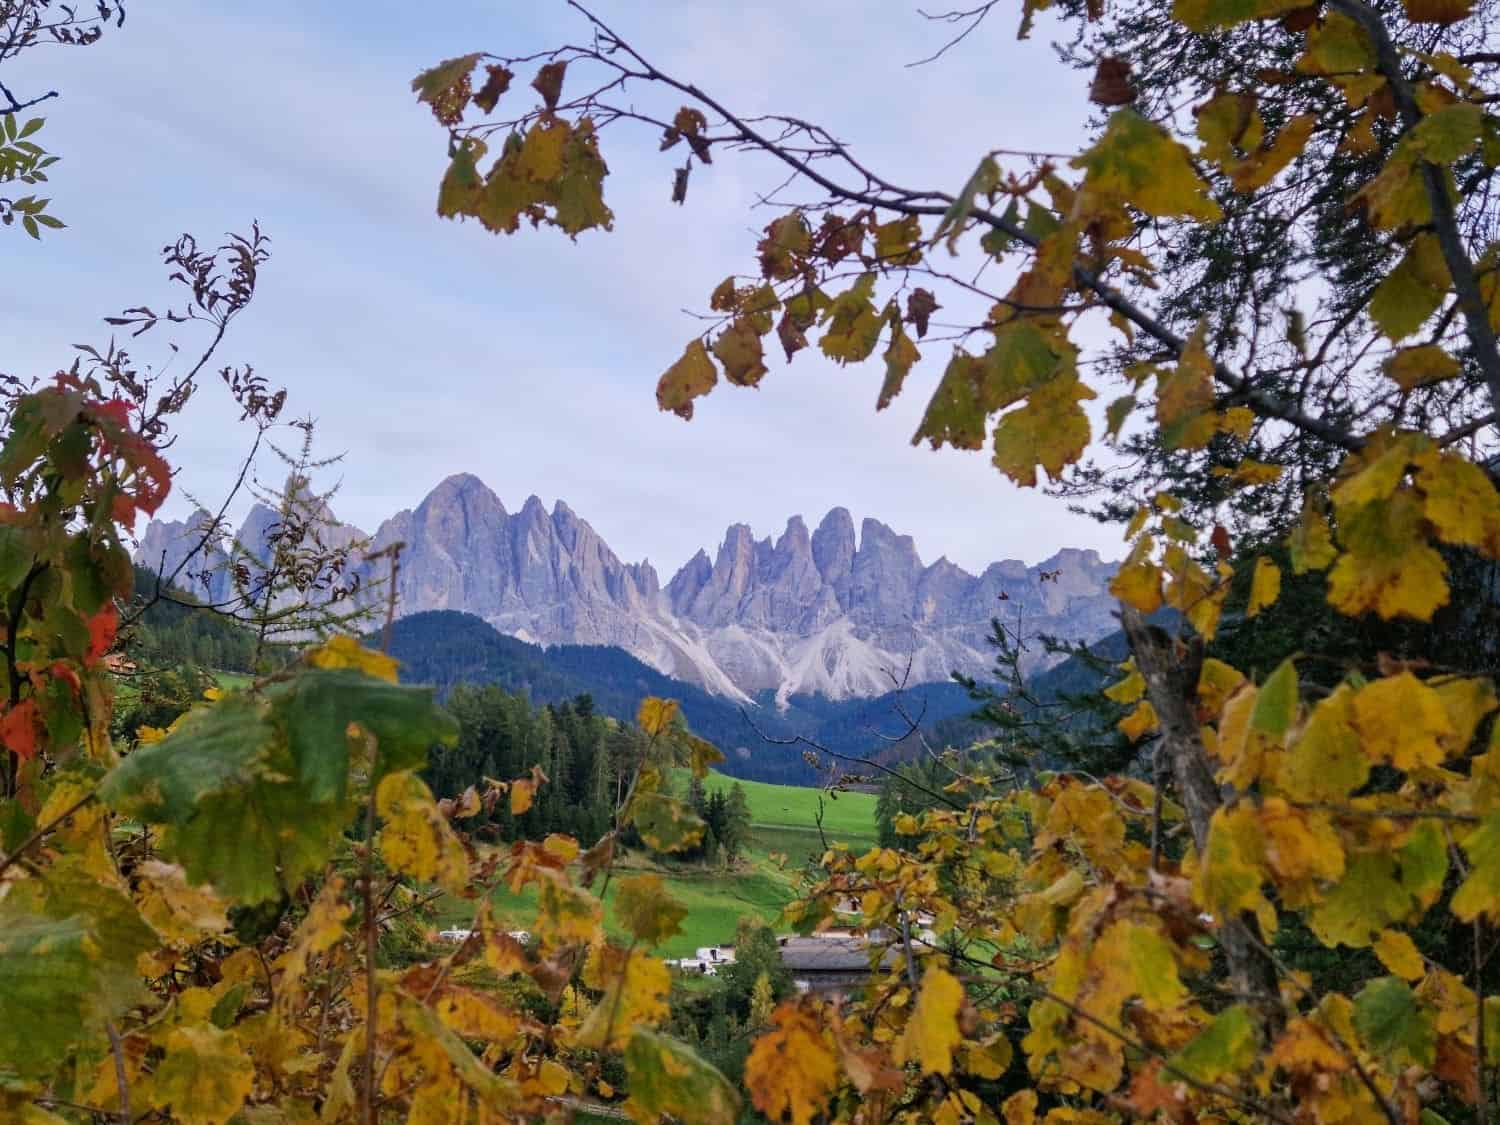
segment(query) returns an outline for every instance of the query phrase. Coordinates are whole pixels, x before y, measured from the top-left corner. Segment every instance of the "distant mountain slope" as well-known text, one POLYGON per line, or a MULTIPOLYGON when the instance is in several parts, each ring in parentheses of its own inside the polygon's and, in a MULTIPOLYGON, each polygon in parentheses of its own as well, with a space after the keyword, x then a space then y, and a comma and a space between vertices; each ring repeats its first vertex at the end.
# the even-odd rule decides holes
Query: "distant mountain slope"
MULTIPOLYGON (((1115 567, 1091 551, 1064 549, 1036 567, 1013 560, 992 563, 975 576, 946 560, 924 564, 913 540, 870 518, 856 524, 848 510, 834 507, 812 530, 800 515, 791 517, 780 537, 757 539, 744 523, 730 526, 713 556, 701 550, 664 585, 649 562, 622 562, 587 522, 559 500, 549 512, 535 495, 513 514, 479 478, 463 473, 440 482, 419 505, 386 519, 372 536, 372 550, 404 542, 396 602, 402 615, 444 609, 472 613, 514 637, 544 645, 617 646, 663 674, 743 704, 769 693, 783 704, 799 694, 839 699, 880 696, 888 690, 890 670, 910 668, 911 683, 944 682, 954 670, 983 675, 991 660, 983 640, 996 613, 1024 619, 1026 630, 1088 641, 1111 631, 1114 602, 1106 587, 1115 567)), ((153 522, 142 536, 137 562, 172 573, 211 601, 225 592, 229 543, 205 529, 206 512, 183 522, 153 522)), ((257 504, 238 536, 241 551, 255 552, 277 520, 274 512, 257 504)), ((356 530, 338 524, 324 539, 347 540, 356 530)))
MULTIPOLYGON (((474 615, 437 610, 400 618, 393 626, 391 652, 402 662, 403 681, 431 684, 445 692, 460 683, 493 683, 514 691, 526 691, 535 702, 557 702, 587 692, 599 712, 632 721, 642 698, 651 695, 677 699, 692 730, 722 748, 727 757, 725 773, 758 780, 807 783, 816 779, 802 758, 802 747, 769 744, 759 732, 776 739, 805 735, 837 753, 859 756, 890 748, 882 738, 904 733, 894 694, 836 702, 821 697, 793 696, 780 708, 770 692, 743 705, 666 676, 620 648, 604 646, 559 646, 547 649, 504 635, 474 615)), ((901 706, 925 725, 973 710, 966 691, 952 682, 915 685, 902 694, 901 706)))

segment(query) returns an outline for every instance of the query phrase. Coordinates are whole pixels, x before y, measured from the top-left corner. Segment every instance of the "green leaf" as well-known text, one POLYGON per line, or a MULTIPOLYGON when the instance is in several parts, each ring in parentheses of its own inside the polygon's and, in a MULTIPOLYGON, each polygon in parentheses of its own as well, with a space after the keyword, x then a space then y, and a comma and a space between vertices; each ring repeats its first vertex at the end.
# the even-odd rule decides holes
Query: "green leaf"
POLYGON ((1290 729, 1296 716, 1298 704, 1298 684, 1294 661, 1290 658, 1283 661, 1259 689, 1250 718, 1250 728, 1279 740, 1290 729))
POLYGON ((211 883, 224 894, 252 903, 275 897, 325 861, 353 814, 348 792, 350 749, 347 728, 355 720, 375 735, 378 749, 375 776, 423 765, 429 746, 456 738, 456 725, 435 706, 427 689, 403 688, 353 670, 309 670, 260 698, 236 692, 214 706, 192 711, 177 729, 160 742, 134 751, 104 779, 100 796, 118 812, 167 827, 162 849, 184 866, 192 883, 211 883))
POLYGON ((1479 106, 1465 102, 1444 107, 1428 115, 1415 125, 1403 139, 1402 144, 1427 161, 1439 164, 1450 164, 1471 152, 1479 145, 1482 134, 1484 115, 1479 106))
POLYGON ((0 1061, 0 1074, 10 1071, 23 1077, 45 1075, 84 1037, 97 979, 98 964, 91 948, 92 932, 80 916, 57 921, 15 911, 0 903, 0 1061))
POLYGON ((1308 924, 1320 941, 1329 948, 1341 944, 1364 949, 1389 925, 1405 919, 1413 904, 1411 895, 1399 881, 1396 860, 1386 852, 1351 854, 1342 879, 1329 890, 1308 916, 1308 924))
POLYGON ((1455 894, 1452 903, 1453 915, 1470 922, 1482 912, 1492 920, 1500 919, 1500 811, 1486 817, 1482 824, 1464 839, 1463 848, 1470 861, 1469 875, 1455 894))
POLYGON ((670 896, 661 877, 653 874, 645 874, 619 880, 611 905, 615 919, 627 929, 635 939, 649 946, 655 946, 681 932, 680 922, 688 915, 687 907, 670 896))
POLYGON ((667 1114, 677 1120, 698 1122, 704 1125, 732 1125, 738 1119, 740 1100, 736 1091, 720 1072, 686 1045, 650 1031, 637 1027, 625 1052, 625 1063, 630 1094, 629 1109, 636 1120, 655 1121, 667 1114))
POLYGON ((140 919, 129 899, 68 863, 49 869, 46 878, 15 887, 0 904, 0 1077, 7 1071, 24 1076, 44 1076, 75 1047, 100 1034, 105 1020, 114 1018, 145 997, 135 970, 135 956, 156 946, 154 936, 140 919))
POLYGON ((948 250, 954 253, 957 241, 963 230, 980 194, 989 195, 1000 185, 1000 170, 993 157, 986 156, 947 209, 933 235, 933 243, 947 235, 948 250))
POLYGON ((1432 1012, 1421 1005, 1408 983, 1397 977, 1384 977, 1368 983, 1355 998, 1353 1021, 1365 1045, 1374 1053, 1388 1057, 1395 1055, 1425 1065, 1431 1065, 1435 1056, 1435 1031, 1432 1012))
POLYGON ((350 722, 358 722, 377 739, 376 783, 390 772, 419 769, 426 763, 428 751, 438 744, 453 745, 459 735, 456 721, 434 704, 432 689, 400 685, 350 669, 305 671, 284 688, 274 689, 272 717, 284 733, 307 797, 314 802, 342 802, 347 795, 348 767, 345 732, 350 722))
POLYGON ((681 800, 652 791, 638 791, 632 800, 628 812, 628 818, 649 846, 657 852, 676 852, 691 848, 701 840, 705 827, 704 822, 681 800))
POLYGON ((1195 32, 1201 32, 1230 27, 1255 19, 1269 18, 1306 6, 1306 0, 1173 0, 1172 16, 1195 32))
POLYGON ((420 73, 411 81, 411 88, 421 102, 436 104, 467 78, 481 57, 481 53, 474 53, 446 60, 431 68, 420 73))
POLYGON ((872 272, 861 276, 850 289, 836 296, 820 318, 825 329, 820 341, 820 347, 826 355, 843 363, 862 361, 871 355, 878 343, 883 323, 871 299, 876 278, 872 272))
POLYGON ((1223 1075, 1243 1069, 1255 1056, 1257 1049, 1255 1026, 1248 1010, 1244 1005, 1237 1004, 1219 1013, 1208 1027, 1171 1058, 1169 1074, 1174 1070, 1201 1082, 1214 1082, 1223 1075))

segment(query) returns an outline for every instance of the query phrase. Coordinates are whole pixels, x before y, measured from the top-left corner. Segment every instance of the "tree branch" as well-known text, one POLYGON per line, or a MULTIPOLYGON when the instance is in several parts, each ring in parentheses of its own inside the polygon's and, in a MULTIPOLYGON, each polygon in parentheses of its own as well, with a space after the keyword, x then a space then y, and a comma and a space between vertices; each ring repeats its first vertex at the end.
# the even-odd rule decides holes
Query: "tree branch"
MULTIPOLYGON (((1165 632, 1146 623, 1144 616, 1130 606, 1122 606, 1121 620, 1137 666, 1147 685, 1147 694, 1159 720, 1162 735, 1157 753, 1165 754, 1181 803, 1187 815, 1198 855, 1206 855, 1212 817, 1224 801, 1210 768, 1193 707, 1204 653, 1200 637, 1180 649, 1165 632)), ((1232 987, 1249 1001, 1273 1039, 1285 1020, 1274 964, 1264 953, 1258 923, 1250 913, 1220 920, 1222 944, 1228 963, 1232 987)))
MULTIPOLYGON (((1465 247, 1443 169, 1427 161, 1421 161, 1420 168, 1432 214, 1432 222, 1464 318, 1466 333, 1474 356, 1484 376, 1493 407, 1500 410, 1500 347, 1490 323, 1473 264, 1465 247)), ((1363 0, 1330 0, 1330 7, 1358 23, 1370 38, 1376 51, 1377 69, 1389 83, 1397 108, 1408 132, 1424 119, 1412 87, 1401 71, 1400 55, 1379 13, 1363 0)))

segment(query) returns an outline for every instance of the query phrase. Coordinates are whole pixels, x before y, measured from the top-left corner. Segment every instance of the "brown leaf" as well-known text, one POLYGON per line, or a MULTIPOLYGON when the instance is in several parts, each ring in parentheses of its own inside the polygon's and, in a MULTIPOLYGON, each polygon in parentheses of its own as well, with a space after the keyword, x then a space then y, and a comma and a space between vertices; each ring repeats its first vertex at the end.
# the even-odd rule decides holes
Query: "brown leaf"
POLYGON ((566 61, 558 61, 543 65, 530 85, 541 95, 548 109, 555 109, 559 99, 567 65, 566 61))
POLYGON ((1221 524, 1216 524, 1211 536, 1210 542, 1216 550, 1220 559, 1228 559, 1232 554, 1232 544, 1227 530, 1221 524))
POLYGON ((1106 56, 1099 59, 1089 93, 1090 101, 1107 108, 1132 104, 1137 100, 1137 92, 1131 80, 1131 65, 1127 60, 1113 56, 1106 56))
POLYGON ((1405 0, 1405 7, 1407 18, 1414 23, 1450 24, 1468 18, 1472 13, 1476 0, 1405 0))
POLYGON ((673 185, 671 199, 674 203, 681 204, 685 202, 691 168, 690 164, 686 164, 674 170, 673 185))
POLYGON ((929 326, 931 314, 941 308, 932 292, 924 288, 918 287, 908 296, 906 317, 907 321, 914 325, 918 338, 924 338, 929 326))
POLYGON ((508 89, 513 76, 512 72, 500 65, 491 65, 486 68, 487 78, 480 90, 474 96, 472 101, 487 113, 492 112, 500 97, 508 89))
POLYGON ((1283 28, 1290 33, 1298 33, 1305 32, 1317 22, 1319 9, 1317 4, 1313 4, 1300 8, 1287 13, 1282 17, 1281 23, 1283 28))

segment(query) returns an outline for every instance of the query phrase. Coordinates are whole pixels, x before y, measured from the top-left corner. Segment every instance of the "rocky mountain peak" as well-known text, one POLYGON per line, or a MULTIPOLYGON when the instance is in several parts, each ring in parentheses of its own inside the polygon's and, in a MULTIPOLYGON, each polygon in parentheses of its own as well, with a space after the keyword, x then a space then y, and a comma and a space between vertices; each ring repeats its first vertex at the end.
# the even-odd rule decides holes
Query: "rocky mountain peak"
MULTIPOLYGON (((1011 560, 991 564, 976 578, 944 557, 925 567, 913 539, 870 517, 856 525, 848 509, 834 507, 811 532, 802 516, 791 516, 780 535, 757 540, 749 524, 731 523, 712 556, 701 548, 663 586, 650 562, 623 563, 589 524, 560 499, 549 512, 534 494, 513 515, 481 479, 462 472, 442 480, 414 509, 398 512, 377 529, 373 546, 406 541, 397 594, 401 614, 447 608, 476 614, 504 631, 534 642, 619 645, 665 673, 745 701, 765 691, 781 699, 804 691, 838 698, 889 691, 892 673, 911 668, 911 682, 945 680, 954 669, 981 675, 991 664, 986 642, 991 615, 1025 604, 1028 628, 1085 641, 1114 628, 1107 582, 1114 568, 1092 551, 1063 549, 1038 568, 1011 560)), ((185 521, 155 521, 145 530, 137 556, 139 563, 171 573, 182 561, 208 513, 199 512, 185 521)), ((240 538, 263 536, 276 512, 258 507, 248 516, 240 538)))

